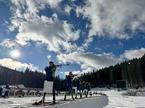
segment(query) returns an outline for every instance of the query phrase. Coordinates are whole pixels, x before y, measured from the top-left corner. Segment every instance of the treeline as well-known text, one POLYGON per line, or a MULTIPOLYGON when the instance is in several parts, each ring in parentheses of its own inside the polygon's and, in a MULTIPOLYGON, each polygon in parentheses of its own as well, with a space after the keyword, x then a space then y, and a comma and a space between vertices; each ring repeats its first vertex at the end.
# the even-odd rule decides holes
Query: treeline
MULTIPOLYGON (((31 71, 31 70, 27 68, 24 72, 18 72, 20 71, 10 69, 6 67, 0 66, 0 85, 5 85, 9 84, 10 85, 17 85, 22 84, 26 87, 33 88, 43 88, 43 86, 45 78, 45 74, 44 74, 41 72, 35 71, 31 71)), ((59 76, 57 76, 55 80, 56 85, 56 89, 59 90, 65 90, 65 80, 59 78, 59 76)))
MULTIPOLYGON (((143 57, 139 59, 135 59, 118 64, 114 66, 112 66, 95 71, 83 74, 79 79, 82 81, 84 81, 90 83, 92 87, 98 87, 111 86, 115 86, 117 81, 119 80, 123 80, 127 81, 128 85, 131 87, 135 87, 144 86, 145 84, 145 54, 143 57)), ((24 72, 20 72, 16 70, 14 70, 1 66, 0 67, 0 85, 7 85, 5 84, 15 85, 22 84, 27 87, 34 88, 43 88, 43 84, 45 77, 45 75, 41 72, 36 71, 32 71, 27 68, 24 72)), ((57 90, 65 90, 66 85, 65 80, 59 78, 59 77, 60 76, 56 77, 56 86, 57 90)))
POLYGON ((1 66, 0 67, 0 85, 7 85, 5 84, 15 85, 22 84, 27 87, 37 88, 41 88, 43 87, 43 83, 45 75, 43 73, 36 71, 32 71, 27 68, 24 72, 20 72, 16 70, 14 70, 1 66))
POLYGON ((145 85, 145 54, 142 58, 130 60, 131 61, 126 61, 122 63, 102 69, 95 71, 83 74, 80 78, 86 82, 88 82, 94 87, 101 86, 99 87, 110 86, 115 86, 117 81, 119 80, 123 80, 127 81, 128 85, 131 87, 140 87, 145 85))

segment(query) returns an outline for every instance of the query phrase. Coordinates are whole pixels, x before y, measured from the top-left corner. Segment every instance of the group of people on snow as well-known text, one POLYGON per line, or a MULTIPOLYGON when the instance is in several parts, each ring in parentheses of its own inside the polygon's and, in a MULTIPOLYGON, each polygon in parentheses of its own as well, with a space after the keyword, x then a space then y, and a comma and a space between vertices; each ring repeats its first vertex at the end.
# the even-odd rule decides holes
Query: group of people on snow
MULTIPOLYGON (((70 71, 68 75, 66 75, 65 83, 66 81, 66 91, 64 95, 64 100, 66 100, 67 96, 67 95, 71 95, 72 96, 72 100, 73 100, 78 97, 77 96, 79 93, 80 97, 81 98, 82 98, 82 94, 84 91, 85 89, 85 94, 87 98, 88 92, 90 89, 90 84, 83 81, 79 81, 81 80, 79 79, 77 74, 74 74, 71 72, 70 71), (75 78, 75 83, 77 93, 76 91, 75 96, 74 98, 74 96, 73 81, 74 83, 73 79, 75 78)), ((40 102, 35 102, 34 105, 37 105, 45 103, 45 98, 47 93, 51 92, 53 96, 53 99, 52 104, 56 104, 56 97, 55 99, 56 93, 56 87, 55 76, 57 67, 61 67, 63 65, 57 65, 55 64, 51 61, 50 60, 48 66, 44 67, 46 68, 44 69, 46 74, 45 77, 43 92, 43 95, 42 100, 38 101, 40 102)), ((0 96, 3 97, 8 97, 9 95, 10 88, 9 85, 6 85, 6 86, 2 88, 0 86, 0 96)))
MULTIPOLYGON (((51 61, 49 61, 49 65, 44 68, 46 69, 44 69, 46 73, 46 75, 44 83, 44 91, 43 89, 44 93, 42 98, 43 99, 38 102, 35 102, 34 105, 37 105, 45 103, 45 98, 47 93, 47 89, 49 86, 52 90, 53 99, 52 104, 56 104, 56 100, 55 95, 56 90, 54 89, 56 89, 55 74, 57 67, 63 66, 61 65, 56 65, 51 61)), ((80 99, 82 96, 82 94, 83 90, 87 90, 85 92, 87 98, 88 92, 90 90, 90 86, 89 83, 81 82, 78 77, 76 77, 75 81, 76 83, 77 91, 79 91, 79 92, 75 94, 75 98, 74 98, 73 93, 74 95, 73 84, 73 80, 75 76, 77 76, 77 74, 74 74, 71 72, 70 71, 68 75, 66 75, 66 92, 64 96, 64 100, 66 100, 67 95, 71 95, 73 100, 75 99, 76 97, 77 99, 77 94, 80 94, 80 99)))

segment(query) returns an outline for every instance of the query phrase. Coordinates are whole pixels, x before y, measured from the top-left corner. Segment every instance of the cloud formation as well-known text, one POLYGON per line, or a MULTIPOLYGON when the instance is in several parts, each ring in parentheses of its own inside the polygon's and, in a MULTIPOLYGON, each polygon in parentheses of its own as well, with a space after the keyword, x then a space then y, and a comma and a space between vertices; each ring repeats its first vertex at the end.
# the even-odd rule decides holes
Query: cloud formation
POLYGON ((118 58, 111 54, 101 54, 85 53, 78 52, 74 52, 67 55, 68 54, 61 54, 57 56, 58 60, 60 60, 60 61, 65 63, 68 62, 74 62, 80 64, 82 69, 84 69, 82 70, 92 68, 96 69, 99 69, 110 66, 111 65, 115 65, 115 64, 120 62, 123 61, 119 58, 118 58))
POLYGON ((141 58, 145 53, 145 48, 139 48, 141 49, 137 49, 127 50, 123 53, 125 54, 120 55, 123 57, 130 60, 131 59, 137 58, 141 58))
POLYGON ((0 65, 7 67, 11 69, 12 69, 16 70, 15 69, 20 71, 24 71, 27 67, 28 68, 31 70, 36 71, 34 70, 39 70, 39 68, 30 63, 29 64, 20 62, 12 59, 10 58, 2 58, 4 59, 0 59, 0 65))
POLYGON ((86 18, 90 21, 90 27, 89 36, 97 35, 98 36, 108 36, 112 38, 125 39, 130 37, 130 33, 134 33, 138 30, 144 31, 145 29, 144 25, 145 21, 145 1, 143 0, 87 0, 85 5, 82 7, 77 7, 76 11, 78 16, 81 15, 86 18))
MULTIPOLYGON (((130 34, 135 33, 139 30, 143 31, 145 30, 144 26, 145 22, 145 1, 143 0, 86 0, 86 5, 77 6, 73 4, 71 5, 67 4, 64 8, 65 14, 70 15, 70 10, 76 11, 78 17, 87 19, 89 23, 86 22, 86 27, 89 31, 88 36, 84 37, 83 43, 81 43, 80 47, 77 46, 77 42, 80 38, 81 30, 76 30, 73 24, 71 24, 66 20, 57 19, 59 18, 57 12, 54 11, 53 15, 48 17, 49 16, 44 15, 40 12, 49 8, 54 9, 58 8, 62 0, 11 0, 11 8, 10 6, 12 17, 11 15, 10 21, 9 30, 13 32, 17 32, 16 36, 14 40, 6 39, 0 44, 8 48, 12 48, 18 46, 25 46, 32 42, 39 43, 39 44, 47 46, 47 50, 55 52, 57 55, 58 61, 65 62, 74 62, 79 64, 84 72, 89 71, 93 69, 98 69, 112 65, 114 65, 122 61, 122 57, 115 57, 114 54, 110 53, 95 54, 93 53, 87 52, 87 49, 90 44, 94 40, 93 36, 102 36, 106 38, 129 39, 132 35, 130 34)), ((142 56, 144 52, 144 48, 137 50, 127 50, 122 54, 123 58, 131 59, 135 57, 137 58, 142 56)), ((18 61, 11 60, 7 58, 5 61, 14 62, 19 64, 18 61)), ((22 63, 20 63, 22 68, 26 66, 22 63)), ((48 60, 50 57, 48 55, 48 60)))
POLYGON ((60 0, 53 0, 55 1, 47 0, 37 1, 29 0, 31 1, 25 0, 21 0, 23 1, 17 0, 12 0, 12 5, 11 9, 13 14, 11 19, 11 23, 9 27, 9 30, 12 31, 18 30, 18 32, 15 40, 11 40, 7 39, 2 42, 4 46, 9 47, 11 47, 17 44, 21 45, 22 46, 26 45, 31 41, 38 42, 43 44, 47 46, 47 48, 49 51, 53 51, 59 53, 63 50, 67 52, 78 49, 74 43, 71 43, 79 39, 79 35, 80 31, 78 30, 74 30, 72 25, 70 24, 66 21, 61 21, 58 19, 57 18, 57 14, 53 14, 52 17, 48 17, 43 15, 39 15, 39 11, 44 9, 48 6, 46 5, 50 5, 53 7, 57 5, 62 1, 60 0))
POLYGON ((8 48, 14 48, 18 46, 19 46, 15 40, 6 39, 0 43, 0 45, 5 47, 8 48))

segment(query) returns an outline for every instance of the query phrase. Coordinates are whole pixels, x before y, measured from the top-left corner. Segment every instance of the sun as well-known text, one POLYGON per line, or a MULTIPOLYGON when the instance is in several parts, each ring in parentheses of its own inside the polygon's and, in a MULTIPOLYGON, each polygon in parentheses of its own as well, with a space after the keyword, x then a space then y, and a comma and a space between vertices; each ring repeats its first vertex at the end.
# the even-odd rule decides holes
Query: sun
POLYGON ((15 49, 16 50, 12 50, 10 53, 10 56, 13 58, 19 58, 21 54, 19 50, 15 49))

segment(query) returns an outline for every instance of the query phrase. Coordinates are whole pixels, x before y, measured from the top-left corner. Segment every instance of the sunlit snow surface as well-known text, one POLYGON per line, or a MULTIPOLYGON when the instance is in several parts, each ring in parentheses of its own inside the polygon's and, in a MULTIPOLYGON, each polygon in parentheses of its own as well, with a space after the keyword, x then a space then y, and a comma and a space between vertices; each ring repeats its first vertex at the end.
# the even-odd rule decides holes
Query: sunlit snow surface
POLYGON ((96 90, 104 93, 107 94, 108 98, 108 105, 107 105, 103 108, 145 108, 145 96, 133 96, 121 95, 127 91, 108 90, 104 89, 105 90, 95 89, 96 90))
POLYGON ((145 108, 145 97, 141 96, 143 97, 139 96, 122 96, 121 93, 123 92, 118 92, 113 90, 111 91, 105 91, 105 92, 108 96, 108 101, 109 99, 108 105, 105 107, 103 108, 145 108))

